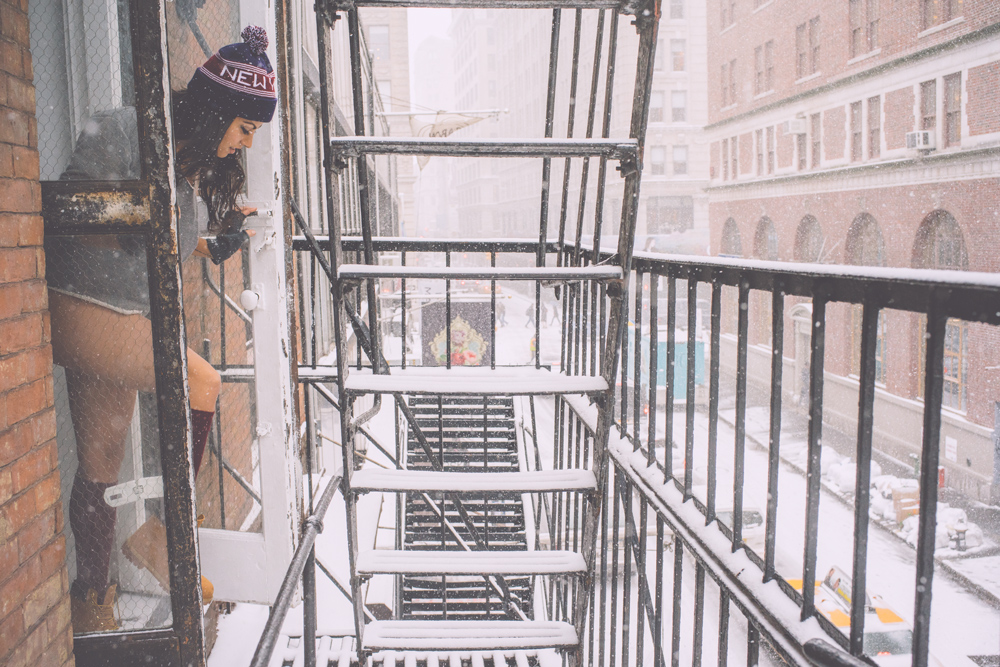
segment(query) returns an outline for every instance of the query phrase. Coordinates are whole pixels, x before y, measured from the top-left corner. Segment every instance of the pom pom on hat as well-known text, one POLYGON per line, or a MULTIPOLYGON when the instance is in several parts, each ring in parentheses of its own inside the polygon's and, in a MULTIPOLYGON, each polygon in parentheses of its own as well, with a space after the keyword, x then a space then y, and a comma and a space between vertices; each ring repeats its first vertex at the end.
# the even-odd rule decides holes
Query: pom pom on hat
POLYGON ((241 33, 241 37, 246 44, 257 54, 263 54, 266 50, 269 43, 267 34, 264 28, 252 25, 247 25, 241 33))

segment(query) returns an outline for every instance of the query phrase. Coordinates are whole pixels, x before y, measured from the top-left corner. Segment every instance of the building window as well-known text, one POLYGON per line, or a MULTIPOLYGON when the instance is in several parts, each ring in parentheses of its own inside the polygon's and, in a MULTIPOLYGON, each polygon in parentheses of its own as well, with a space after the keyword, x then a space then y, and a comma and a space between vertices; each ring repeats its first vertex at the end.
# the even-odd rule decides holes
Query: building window
POLYGON ((868 116, 869 138, 868 155, 869 159, 880 157, 881 133, 881 110, 880 97, 875 96, 868 100, 868 116))
POLYGON ((688 173, 688 147, 684 145, 673 146, 673 171, 675 175, 683 175, 688 173))
POLYGON ((923 130, 936 130, 936 112, 937 108, 936 97, 936 80, 921 83, 920 88, 921 102, 921 123, 920 128, 923 130))
POLYGON ((770 40, 764 44, 755 48, 755 67, 754 90, 756 96, 773 89, 773 40, 770 40))
POLYGON ((816 16, 809 21, 809 38, 810 60, 810 73, 814 73, 820 70, 819 64, 820 62, 820 17, 816 16))
POLYGON ((729 144, 728 139, 723 139, 721 144, 722 180, 729 180, 729 157, 728 153, 729 149, 729 144))
POLYGON ((860 161, 863 157, 863 141, 862 118, 862 103, 859 101, 851 104, 850 109, 851 145, 851 161, 860 161))
POLYGON ((961 15, 962 0, 920 0, 922 5, 923 29, 927 29, 940 24, 945 23, 961 15))
POLYGON ((796 27, 796 35, 795 39, 796 49, 796 78, 800 79, 804 77, 809 73, 808 68, 809 57, 808 50, 808 23, 802 23, 796 27))
POLYGON ((805 170, 807 165, 807 147, 806 134, 800 132, 796 137, 797 165, 797 169, 800 171, 805 170))
POLYGON ((686 91, 671 91, 672 120, 674 122, 686 122, 686 91))
POLYGON ((817 168, 821 165, 822 147, 821 114, 817 113, 810 115, 811 160, 811 167, 817 168))
POLYGON ((656 49, 654 57, 654 71, 662 71, 664 67, 664 44, 662 39, 657 40, 656 49))
POLYGON ((729 71, 728 63, 723 63, 721 66, 721 74, 720 78, 721 88, 721 95, 722 107, 726 107, 730 104, 728 92, 729 86, 728 78, 729 78, 728 69, 729 71))
POLYGON ((685 231, 693 227, 693 197, 688 197, 655 196, 647 198, 647 233, 652 234, 666 234, 685 231))
POLYGON ((742 257, 742 252, 741 237, 737 223, 731 218, 726 220, 723 228, 720 252, 720 256, 735 257, 742 257))
POLYGON ((734 59, 729 62, 729 104, 736 104, 737 102, 736 67, 736 60, 734 59))
POLYGON ((768 174, 773 174, 775 170, 775 163, 776 159, 775 152, 775 137, 774 126, 768 126, 766 130, 767 154, 767 170, 768 174))
POLYGON ((731 172, 731 176, 733 180, 737 179, 739 174, 738 151, 738 144, 737 137, 735 136, 730 139, 731 172))
POLYGON ((759 176, 763 175, 764 161, 763 130, 759 129, 755 131, 756 157, 756 174, 759 176))
POLYGON ((392 110, 392 106, 391 81, 376 80, 376 85, 382 106, 382 110, 387 112, 392 110))
POLYGON ((763 46, 762 45, 755 48, 754 55, 754 63, 755 67, 754 76, 754 94, 758 95, 762 93, 764 89, 764 69, 763 46))
POLYGON ((651 175, 665 175, 665 148, 661 146, 653 146, 650 150, 650 171, 651 175))
POLYGON ((661 91, 652 91, 650 97, 649 118, 649 122, 654 123, 659 122, 663 122, 664 115, 664 93, 661 91))
POLYGON ((368 46, 375 63, 388 63, 390 56, 390 49, 389 26, 385 25, 371 25, 368 29, 368 46))
POLYGON ((684 19, 684 0, 670 0, 670 19, 684 19))
POLYGON ((944 142, 946 147, 959 145, 961 141, 961 73, 957 73, 944 77, 944 142))
POLYGON ((879 47, 879 27, 880 11, 879 0, 849 0, 850 40, 850 54, 852 58, 874 50, 879 47))
POLYGON ((683 39, 670 39, 672 71, 685 71, 685 55, 686 41, 683 39))
MULTIPOLYGON (((968 258, 961 229, 952 215, 945 210, 936 210, 925 218, 917 233, 913 250, 914 266, 918 268, 968 270, 968 258)), ((968 357, 968 322, 950 318, 946 323, 944 345, 943 388, 942 405, 962 412, 967 409, 968 357)), ((925 336, 919 336, 919 371, 918 397, 923 397, 926 345, 925 336)), ((926 329, 926 317, 921 317, 921 330, 926 329)))
POLYGON ((794 261, 815 263, 820 261, 824 242, 821 226, 815 217, 807 215, 800 222, 796 232, 794 255, 794 261))

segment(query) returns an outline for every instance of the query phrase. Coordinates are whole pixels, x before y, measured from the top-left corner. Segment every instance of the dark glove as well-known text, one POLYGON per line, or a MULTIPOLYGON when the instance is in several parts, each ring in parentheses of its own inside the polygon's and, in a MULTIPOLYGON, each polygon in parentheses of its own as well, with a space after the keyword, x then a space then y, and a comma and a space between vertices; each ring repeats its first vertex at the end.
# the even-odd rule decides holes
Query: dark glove
MULTIPOLYGON (((248 216, 244 215, 239 209, 233 209, 223 216, 221 230, 224 233, 236 232, 242 229, 245 220, 248 216)), ((256 216, 256 212, 250 214, 256 216)))
POLYGON ((214 264, 218 265, 240 250, 240 248, 250 239, 249 234, 245 231, 237 231, 233 232, 226 232, 218 234, 214 239, 207 239, 207 244, 209 253, 214 264))

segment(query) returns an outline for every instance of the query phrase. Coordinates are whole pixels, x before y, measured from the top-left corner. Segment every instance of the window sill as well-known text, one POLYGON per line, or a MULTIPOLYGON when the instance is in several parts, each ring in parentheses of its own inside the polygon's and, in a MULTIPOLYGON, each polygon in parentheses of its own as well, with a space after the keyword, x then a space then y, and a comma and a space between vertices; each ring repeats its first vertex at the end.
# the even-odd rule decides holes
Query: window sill
POLYGON ((822 75, 822 71, 817 71, 813 73, 798 79, 794 81, 794 84, 797 85, 805 83, 818 78, 822 75))
POLYGON ((734 109, 737 107, 737 103, 732 103, 732 104, 722 107, 718 110, 721 112, 726 112, 734 109))
POLYGON ((931 27, 917 34, 917 38, 920 39, 948 29, 965 22, 965 19, 962 15, 944 23, 931 27))
POLYGON ((726 33, 731 30, 735 27, 735 22, 733 22, 728 25, 720 30, 719 34, 721 35, 726 33))
POLYGON ((846 63, 847 66, 850 66, 877 56, 881 54, 881 47, 873 50, 850 59, 846 63))
POLYGON ((769 90, 765 91, 755 95, 752 99, 755 101, 769 97, 775 93, 774 88, 769 90))
POLYGON ((753 9, 752 14, 754 14, 762 10, 772 4, 773 0, 767 0, 761 4, 757 7, 753 9))

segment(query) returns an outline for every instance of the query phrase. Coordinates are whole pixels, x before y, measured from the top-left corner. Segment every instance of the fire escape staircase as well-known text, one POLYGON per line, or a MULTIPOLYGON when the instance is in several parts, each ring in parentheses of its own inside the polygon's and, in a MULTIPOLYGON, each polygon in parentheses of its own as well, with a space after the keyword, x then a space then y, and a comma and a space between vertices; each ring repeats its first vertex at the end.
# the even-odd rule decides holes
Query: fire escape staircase
MULTIPOLYGON (((327 209, 330 213, 329 253, 323 251, 296 209, 296 220, 331 281, 343 443, 349 444, 387 398, 406 421, 406 460, 395 470, 359 466, 352 446, 343 446, 349 556, 358 653, 362 662, 378 651, 484 651, 562 649, 573 655, 581 642, 594 574, 594 530, 607 468, 606 455, 596 455, 594 469, 523 470, 517 465, 509 413, 512 396, 588 396, 600 409, 595 452, 603 451, 612 422, 613 385, 624 328, 622 303, 626 294, 638 199, 640 167, 660 7, 658 0, 634 3, 575 0, 336 1, 317 1, 327 209), (545 139, 478 140, 418 139, 367 136, 358 7, 426 6, 553 9, 553 28, 545 139), (534 368, 390 368, 382 355, 378 321, 377 280, 410 278, 523 281, 579 289, 582 284, 600 284, 610 300, 607 321, 601 323, 603 347, 598 372, 577 375, 534 368), (410 267, 379 265, 373 249, 368 159, 379 155, 542 158, 542 206, 536 266, 527 268, 410 267), (618 236, 619 252, 611 263, 598 264, 596 252, 559 253, 555 266, 546 266, 548 197, 551 160, 575 159, 600 160, 602 179, 607 161, 617 162, 626 189, 618 236), (598 64, 591 94, 590 119, 585 139, 572 138, 581 11, 598 9, 603 30, 606 9, 610 15, 602 138, 593 138, 598 64), (581 551, 526 550, 522 494, 575 493, 584 505, 581 551), (632 14, 640 38, 629 138, 609 139, 618 14, 632 14), (403 550, 359 551, 357 497, 367 492, 405 494, 403 550), (355 136, 332 136, 329 32, 340 16, 345 13, 350 45, 355 136), (568 139, 552 139, 560 15, 563 9, 577 10, 568 139), (344 196, 335 176, 355 161, 363 246, 361 263, 347 264, 340 246, 340 197, 344 196), (392 620, 367 620, 362 587, 367 577, 392 574, 402 581, 400 606, 392 620), (575 581, 577 592, 558 618, 539 618, 530 581, 538 575, 575 581), (368 359, 367 369, 349 368, 347 325, 368 359), (355 410, 363 396, 374 396, 374 406, 357 415, 355 410), (355 293, 368 301, 364 312, 355 293)), ((562 248, 568 182, 566 178, 559 238, 562 248)))

